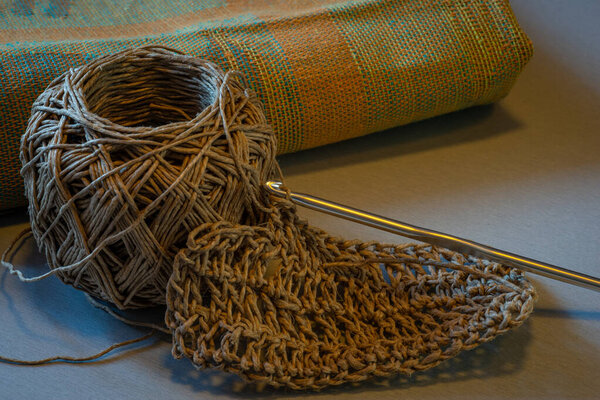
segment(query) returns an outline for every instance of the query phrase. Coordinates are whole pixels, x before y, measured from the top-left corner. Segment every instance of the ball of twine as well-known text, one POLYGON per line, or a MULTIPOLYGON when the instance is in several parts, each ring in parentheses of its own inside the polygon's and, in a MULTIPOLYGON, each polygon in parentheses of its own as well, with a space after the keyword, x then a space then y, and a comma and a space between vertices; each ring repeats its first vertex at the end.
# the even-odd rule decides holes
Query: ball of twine
POLYGON ((98 59, 85 66, 71 70, 52 82, 34 103, 28 126, 21 143, 22 172, 33 234, 50 267, 64 282, 124 309, 164 304, 166 287, 172 271, 174 255, 185 246, 188 232, 205 222, 228 221, 234 223, 257 224, 256 197, 262 194, 255 190, 277 170, 274 159, 276 147, 275 138, 265 119, 260 103, 234 72, 225 73, 212 63, 188 56, 166 48, 155 46, 128 50, 98 59))

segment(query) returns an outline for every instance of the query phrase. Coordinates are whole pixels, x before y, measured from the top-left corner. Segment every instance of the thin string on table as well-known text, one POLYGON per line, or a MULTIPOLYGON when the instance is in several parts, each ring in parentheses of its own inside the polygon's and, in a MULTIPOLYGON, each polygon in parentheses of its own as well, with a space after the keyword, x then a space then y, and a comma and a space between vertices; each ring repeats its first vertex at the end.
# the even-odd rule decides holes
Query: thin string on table
POLYGON ((23 241, 33 237, 33 235, 31 227, 27 227, 20 232, 11 242, 2 254, 0 259, 0 263, 8 270, 11 275, 16 275, 21 282, 36 282, 47 278, 61 271, 65 271, 76 267, 71 265, 70 265, 57 268, 40 275, 32 277, 25 277, 22 271, 17 268, 11 261, 17 250, 17 244, 23 240, 23 241))
MULTIPOLYGON (((48 364, 63 363, 75 363, 100 361, 100 358, 118 349, 132 345, 150 339, 158 331, 170 335, 170 331, 163 326, 151 323, 129 319, 117 313, 107 305, 102 304, 85 292, 85 296, 89 303, 95 307, 102 310, 119 321, 132 326, 139 327, 152 328, 149 332, 137 338, 131 339, 116 343, 93 355, 77 357, 73 356, 56 356, 35 360, 27 360, 16 358, 8 357, 0 355, 0 362, 29 366, 36 366, 48 364)), ((16 268, 12 261, 17 252, 18 244, 32 237, 31 227, 22 230, 13 240, 1 256, 1 263, 12 274, 16 275, 22 282, 32 282, 41 280, 49 277, 54 270, 42 275, 32 278, 25 278, 20 270, 16 268)))
POLYGON ((154 329, 148 333, 134 339, 128 340, 114 344, 97 353, 90 356, 79 357, 67 356, 55 356, 37 360, 26 360, 8 357, 0 355, 0 362, 28 366, 35 366, 59 363, 72 363, 93 362, 100 361, 100 358, 120 348, 135 344, 136 343, 142 342, 150 338, 155 334, 154 329))

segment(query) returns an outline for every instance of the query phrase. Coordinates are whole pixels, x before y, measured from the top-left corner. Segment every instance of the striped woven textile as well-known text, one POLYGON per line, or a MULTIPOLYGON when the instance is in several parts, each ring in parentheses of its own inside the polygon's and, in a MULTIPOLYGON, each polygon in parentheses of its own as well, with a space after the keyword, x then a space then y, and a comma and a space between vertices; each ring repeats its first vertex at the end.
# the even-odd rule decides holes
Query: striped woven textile
POLYGON ((493 102, 505 96, 532 53, 532 46, 518 25, 507 0, 245 0, 14 0, 1 0, 0 9, 0 210, 25 204, 18 156, 20 136, 24 132, 34 99, 52 79, 67 69, 85 63, 98 56, 129 47, 154 43, 166 45, 215 62, 223 69, 240 69, 265 105, 266 116, 279 136, 279 153, 292 152, 378 131, 471 106, 493 102))

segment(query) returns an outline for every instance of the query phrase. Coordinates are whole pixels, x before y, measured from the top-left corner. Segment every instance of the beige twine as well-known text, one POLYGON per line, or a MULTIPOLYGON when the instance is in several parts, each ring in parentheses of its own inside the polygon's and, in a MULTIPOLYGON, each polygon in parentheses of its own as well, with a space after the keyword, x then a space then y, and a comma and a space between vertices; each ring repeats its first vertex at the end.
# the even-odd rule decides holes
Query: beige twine
POLYGON ((51 269, 63 281, 124 309, 164 304, 166 285, 172 270, 173 257, 184 246, 188 233, 202 223, 224 220, 253 222, 255 209, 248 206, 252 194, 247 192, 247 174, 262 182, 273 169, 275 145, 258 99, 241 85, 235 73, 224 73, 213 64, 160 47, 149 47, 129 50, 95 60, 91 64, 70 71, 55 80, 35 101, 27 130, 23 136, 21 146, 22 169, 33 234, 51 269), (239 176, 238 170, 250 171, 239 176))
POLYGON ((532 311, 536 292, 519 270, 427 245, 389 245, 337 239, 299 219, 292 200, 270 197, 262 184, 270 177, 282 179, 275 159, 276 139, 266 122, 260 104, 234 73, 224 73, 212 64, 159 47, 145 47, 101 58, 54 81, 34 104, 32 118, 22 142, 23 169, 34 238, 47 257, 50 267, 63 281, 124 309, 167 303, 165 322, 173 336, 173 356, 189 358, 198 368, 217 367, 255 381, 298 389, 315 389, 380 376, 424 370, 522 324, 532 311))

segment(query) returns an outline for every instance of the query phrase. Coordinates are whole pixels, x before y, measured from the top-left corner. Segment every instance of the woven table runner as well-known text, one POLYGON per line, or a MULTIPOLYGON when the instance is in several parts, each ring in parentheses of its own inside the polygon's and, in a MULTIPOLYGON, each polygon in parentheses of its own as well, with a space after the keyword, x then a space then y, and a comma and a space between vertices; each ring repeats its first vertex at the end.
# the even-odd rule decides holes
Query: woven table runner
POLYGON ((20 138, 26 126, 32 102, 56 76, 101 55, 144 44, 162 44, 214 62, 226 70, 235 69, 242 72, 265 106, 265 114, 278 136, 280 153, 292 152, 363 135, 475 105, 494 102, 506 95, 533 52, 531 44, 516 22, 507 0, 426 1, 422 0, 293 1, 187 0, 106 0, 101 2, 90 0, 7 0, 0 5, 0 210, 25 204, 18 157, 20 138))

